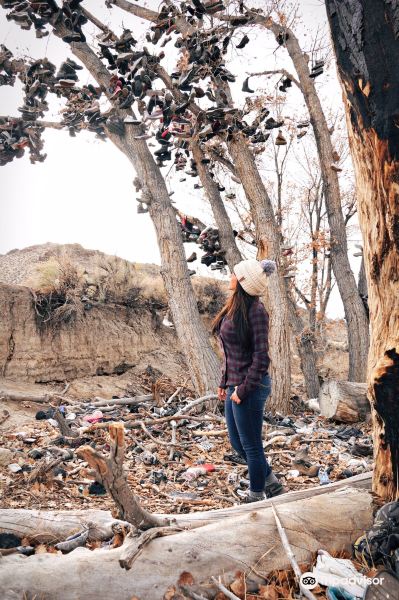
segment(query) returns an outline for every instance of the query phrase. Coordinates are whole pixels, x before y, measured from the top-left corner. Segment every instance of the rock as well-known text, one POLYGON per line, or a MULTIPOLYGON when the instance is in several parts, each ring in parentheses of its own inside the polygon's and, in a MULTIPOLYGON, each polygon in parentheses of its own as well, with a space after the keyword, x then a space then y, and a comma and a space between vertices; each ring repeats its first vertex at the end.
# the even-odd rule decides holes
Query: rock
POLYGON ((0 448, 0 466, 4 466, 8 465, 12 462, 13 456, 13 452, 10 450, 6 448, 0 448))

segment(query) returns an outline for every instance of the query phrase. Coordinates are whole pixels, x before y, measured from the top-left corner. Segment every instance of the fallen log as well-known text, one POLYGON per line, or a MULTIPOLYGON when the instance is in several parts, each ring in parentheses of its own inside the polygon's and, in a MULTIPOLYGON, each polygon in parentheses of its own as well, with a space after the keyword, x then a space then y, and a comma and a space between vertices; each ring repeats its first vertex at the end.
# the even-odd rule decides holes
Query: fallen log
POLYGON ((113 536, 113 526, 118 525, 129 527, 128 523, 112 517, 111 512, 91 509, 86 510, 50 511, 19 509, 1 509, 0 514, 0 533, 11 533, 19 537, 31 539, 37 543, 50 544, 61 542, 85 528, 87 523, 91 524, 88 541, 107 540, 113 536))
MULTIPOLYGON (((123 557, 124 548, 91 550, 79 548, 64 556, 41 554, 27 558, 13 555, 0 558, 0 585, 3 600, 19 598, 25 593, 42 595, 47 600, 58 600, 62 588, 62 600, 75 600, 80 597, 90 600, 129 600, 134 596, 141 599, 161 600, 169 587, 176 584, 182 572, 190 573, 197 585, 209 585, 211 577, 224 573, 224 584, 230 583, 238 570, 248 573, 247 581, 259 581, 274 569, 285 569, 291 566, 282 546, 271 507, 262 508, 252 505, 251 512, 191 530, 183 531, 167 537, 159 537, 144 547, 129 571, 122 570, 118 561, 123 557), (257 574, 251 573, 251 565, 256 564, 257 574)), ((279 504, 279 515, 298 563, 308 563, 318 549, 323 548, 331 553, 350 549, 352 541, 373 523, 371 492, 346 487, 315 497, 279 504)))
MULTIPOLYGON (((113 518, 110 511, 93 510, 53 511, 21 509, 0 509, 0 533, 12 533, 20 537, 28 537, 33 535, 38 542, 47 543, 54 541, 63 541, 68 537, 82 530, 89 521, 93 524, 89 537, 90 541, 109 539, 112 535, 112 525, 118 523, 126 525, 126 521, 120 521, 113 518)), ((256 509, 261 510, 272 505, 278 506, 327 494, 340 489, 349 487, 361 490, 371 490, 372 473, 366 473, 330 484, 287 493, 271 499, 256 503, 256 509)), ((194 528, 250 513, 254 510, 253 504, 245 504, 223 509, 204 511, 185 514, 177 514, 155 515, 160 517, 173 518, 178 526, 194 528)))
POLYGON ((367 385, 362 383, 334 380, 328 380, 321 386, 319 397, 320 415, 342 422, 351 423, 361 421, 365 419, 370 413, 370 405, 367 396, 367 385))

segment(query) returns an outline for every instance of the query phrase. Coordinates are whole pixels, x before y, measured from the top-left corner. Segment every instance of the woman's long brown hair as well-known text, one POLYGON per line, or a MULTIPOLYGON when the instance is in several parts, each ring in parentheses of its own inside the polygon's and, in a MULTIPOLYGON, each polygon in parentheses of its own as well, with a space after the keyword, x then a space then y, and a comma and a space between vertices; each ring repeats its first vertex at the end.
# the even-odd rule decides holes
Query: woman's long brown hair
POLYGON ((221 310, 216 316, 212 324, 212 332, 215 336, 219 334, 222 319, 226 316, 234 322, 239 340, 244 349, 250 350, 251 345, 248 315, 249 309, 256 297, 249 295, 243 288, 239 282, 237 282, 236 288, 221 310))

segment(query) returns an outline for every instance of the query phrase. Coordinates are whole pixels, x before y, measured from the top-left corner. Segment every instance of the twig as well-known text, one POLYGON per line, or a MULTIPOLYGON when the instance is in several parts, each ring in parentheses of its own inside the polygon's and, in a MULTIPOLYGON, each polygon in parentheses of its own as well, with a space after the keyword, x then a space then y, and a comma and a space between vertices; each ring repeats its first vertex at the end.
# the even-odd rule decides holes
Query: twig
POLYGON ((174 419, 171 422, 172 429, 172 433, 171 446, 169 454, 169 461, 173 460, 176 442, 176 435, 177 423, 174 419))
POLYGON ((194 600, 210 600, 206 597, 202 595, 197 593, 190 589, 190 586, 182 585, 179 586, 179 587, 185 595, 193 599, 194 600))
POLYGON ((237 596, 227 589, 220 581, 216 580, 216 578, 212 576, 211 579, 215 584, 221 592, 222 591, 225 595, 225 596, 231 600, 240 600, 237 596))
MULTIPOLYGON (((165 442, 153 436, 150 432, 145 425, 143 421, 140 421, 139 423, 143 431, 156 443, 163 446, 169 447, 173 447, 176 442, 176 439, 174 443, 173 442, 173 437, 171 442, 165 442)), ((191 445, 190 443, 182 443, 181 446, 183 447, 187 447, 191 445)), ((173 431, 172 434, 173 435, 173 431)))
POLYGON ((70 427, 62 413, 61 413, 59 409, 57 409, 54 414, 54 418, 56 421, 59 427, 60 431, 63 436, 70 437, 78 437, 78 433, 70 428, 70 427))
POLYGON ((178 411, 175 415, 176 416, 183 414, 185 414, 191 410, 194 407, 206 401, 206 400, 217 399, 217 396, 214 394, 208 394, 193 401, 178 411))
POLYGON ((297 562, 295 556, 288 540, 288 538, 279 518, 276 511, 275 506, 271 502, 271 507, 274 515, 277 527, 283 547, 291 564, 297 579, 301 593, 310 600, 316 600, 316 598, 311 591, 304 588, 301 583, 301 571, 297 562))
POLYGON ((55 548, 65 553, 68 553, 79 547, 85 546, 88 538, 90 529, 88 528, 69 537, 66 540, 55 545, 55 548))
POLYGON ((107 406, 111 405, 113 406, 136 405, 150 401, 154 399, 152 394, 147 395, 123 398, 117 399, 112 399, 108 400, 106 399, 96 398, 96 402, 90 402, 89 406, 97 408, 103 406, 103 405, 107 406))

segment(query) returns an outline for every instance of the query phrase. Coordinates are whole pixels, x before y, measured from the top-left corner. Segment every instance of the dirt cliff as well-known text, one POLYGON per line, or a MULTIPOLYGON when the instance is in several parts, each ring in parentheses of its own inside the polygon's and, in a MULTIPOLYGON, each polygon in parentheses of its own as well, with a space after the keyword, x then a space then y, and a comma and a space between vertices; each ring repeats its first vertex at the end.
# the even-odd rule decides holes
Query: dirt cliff
MULTIPOLYGON (((126 371, 139 373, 149 367, 175 380, 184 377, 185 367, 174 330, 161 325, 167 305, 159 270, 156 265, 136 265, 97 251, 87 250, 77 244, 64 246, 53 244, 45 244, 11 252, 0 257, 0 376, 15 380, 39 383, 69 381, 84 377, 123 375, 126 371), (50 319, 54 315, 58 315, 58 321, 50 319), (65 307, 69 311, 66 319, 65 307)), ((199 302, 205 317, 209 306, 215 308, 213 294, 219 295, 217 284, 205 280, 196 282, 199 302)))
POLYGON ((89 375, 121 374, 129 368, 146 362, 155 364, 158 369, 174 374, 180 370, 183 363, 180 353, 176 349, 176 340, 174 332, 157 324, 148 310, 135 311, 123 306, 94 306, 89 312, 85 312, 82 320, 75 324, 62 324, 56 329, 42 330, 38 327, 32 293, 27 287, 0 284, 0 369, 3 377, 35 382, 65 381, 89 375))

